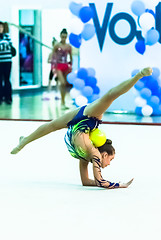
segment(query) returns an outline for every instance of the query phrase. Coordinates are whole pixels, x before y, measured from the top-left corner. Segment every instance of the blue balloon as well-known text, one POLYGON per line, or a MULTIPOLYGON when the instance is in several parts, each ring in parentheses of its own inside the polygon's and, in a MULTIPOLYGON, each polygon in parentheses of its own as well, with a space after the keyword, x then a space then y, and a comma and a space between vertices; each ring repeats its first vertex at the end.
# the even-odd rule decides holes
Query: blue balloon
POLYGON ((153 95, 154 95, 156 90, 160 88, 158 81, 151 76, 149 76, 147 82, 146 80, 145 86, 151 90, 153 95))
POLYGON ((94 94, 90 97, 88 97, 88 103, 91 103, 99 98, 99 94, 94 94))
POLYGON ((97 83, 97 79, 94 77, 87 77, 87 79, 85 81, 85 85, 87 86, 91 86, 93 89, 95 87, 97 83))
POLYGON ((143 55, 146 49, 144 40, 138 40, 135 45, 135 48, 137 52, 143 55))
POLYGON ((83 23, 85 23, 89 21, 92 17, 93 16, 93 12, 91 8, 87 6, 83 7, 82 7, 79 12, 79 16, 83 23))
POLYGON ((151 68, 153 69, 152 76, 155 80, 156 79, 160 76, 160 69, 155 67, 151 68))
POLYGON ((95 69, 91 68, 87 68, 88 76, 89 76, 95 77, 96 71, 95 73, 95 69))
POLYGON ((152 94, 151 90, 147 88, 143 88, 140 92, 141 97, 145 99, 149 99, 150 98, 152 94))
POLYGON ((155 96, 151 96, 151 97, 147 102, 148 106, 149 105, 154 109, 158 107, 160 102, 160 101, 159 97, 155 96))
POLYGON ((161 116, 161 105, 157 105, 159 106, 153 108, 153 112, 152 115, 155 116, 161 116))
POLYGON ((86 40, 86 41, 91 39, 95 34, 95 28, 93 24, 85 24, 84 28, 81 34, 83 39, 86 40))
POLYGON ((145 12, 151 13, 155 18, 156 15, 152 9, 146 9, 145 12))
POLYGON ((135 109, 135 113, 138 115, 143 115, 142 112, 142 107, 136 107, 135 109))
POLYGON ((69 4, 69 8, 71 12, 71 13, 77 16, 79 16, 79 12, 82 7, 82 6, 81 2, 80 4, 78 3, 72 2, 69 4))
POLYGON ((93 93, 95 94, 99 94, 100 92, 100 90, 98 86, 95 86, 93 89, 93 93))
POLYGON ((93 92, 93 89, 89 86, 85 86, 82 91, 83 96, 88 97, 92 96, 93 92))
POLYGON ((77 35, 73 33, 70 33, 69 38, 69 40, 70 44, 77 48, 79 48, 81 45, 82 40, 81 35, 77 35))
POLYGON ((84 68, 79 68, 77 73, 77 77, 81 79, 85 79, 84 80, 87 78, 88 74, 87 70, 84 68))
POLYGON ((142 78, 141 81, 144 82, 145 86, 146 84, 146 83, 148 80, 149 76, 146 76, 142 78))
POLYGON ((67 80, 70 84, 74 84, 73 83, 77 76, 76 73, 72 72, 68 74, 67 76, 67 80))
POLYGON ((136 69, 132 71, 131 76, 132 77, 133 77, 138 73, 139 73, 140 70, 138 69, 136 69))
POLYGON ((146 34, 145 40, 145 44, 147 45, 151 45, 149 46, 153 45, 158 42, 158 41, 160 37, 160 36, 159 32, 155 29, 150 29, 146 34))
POLYGON ((145 6, 143 2, 141 1, 134 1, 131 6, 131 9, 134 14, 138 16, 142 15, 145 11, 145 6))
POLYGON ((138 16, 137 21, 139 27, 141 28, 140 21, 140 16, 138 16))
POLYGON ((140 79, 134 86, 136 90, 137 89, 139 91, 144 88, 144 81, 143 83, 140 79))
POLYGON ((86 85, 85 84, 84 80, 77 78, 76 79, 73 83, 75 89, 79 90, 84 89, 82 88, 86 85))

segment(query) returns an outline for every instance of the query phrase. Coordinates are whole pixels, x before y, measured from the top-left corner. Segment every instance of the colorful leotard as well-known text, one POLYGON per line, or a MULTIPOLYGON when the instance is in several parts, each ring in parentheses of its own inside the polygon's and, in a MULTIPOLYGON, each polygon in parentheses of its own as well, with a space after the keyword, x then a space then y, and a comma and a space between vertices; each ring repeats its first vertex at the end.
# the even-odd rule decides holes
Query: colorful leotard
MULTIPOLYGON (((68 128, 67 132, 64 139, 67 146, 68 150, 73 157, 87 161, 86 156, 86 152, 81 148, 75 147, 74 143, 72 141, 72 137, 76 134, 78 134, 82 132, 84 133, 88 133, 96 128, 98 128, 99 124, 103 122, 102 121, 94 117, 90 117, 83 115, 84 110, 86 106, 82 106, 84 107, 81 107, 76 116, 67 124, 68 128)), ((100 160, 98 156, 93 156, 93 159, 92 157, 91 161, 93 164, 93 169, 95 181, 97 185, 97 186, 107 188, 117 188, 119 187, 119 183, 113 183, 109 181, 103 179, 102 175, 101 174, 101 164, 100 160)))
POLYGON ((80 132, 88 133, 99 126, 99 125, 102 121, 94 117, 90 117, 83 115, 84 110, 86 106, 82 106, 76 116, 67 124, 68 128, 68 130, 65 136, 65 142, 67 146, 68 150, 73 157, 80 159, 86 160, 84 151, 80 151, 79 149, 75 148, 74 144, 72 142, 72 136, 77 133, 80 132))

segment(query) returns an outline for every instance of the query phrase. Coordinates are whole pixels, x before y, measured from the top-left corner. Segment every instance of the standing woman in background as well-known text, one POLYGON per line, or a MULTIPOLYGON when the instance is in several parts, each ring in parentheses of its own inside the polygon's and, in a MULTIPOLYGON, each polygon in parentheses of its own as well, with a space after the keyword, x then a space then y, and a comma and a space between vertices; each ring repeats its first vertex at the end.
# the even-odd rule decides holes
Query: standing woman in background
POLYGON ((9 32, 8 25, 7 23, 0 22, 0 103, 1 105, 4 97, 4 100, 7 104, 11 104, 12 102, 12 88, 10 80, 11 67, 12 63, 12 44, 10 36, 8 32, 9 32))
POLYGON ((71 72, 72 70, 72 49, 71 45, 66 43, 67 36, 68 34, 66 29, 65 28, 61 31, 60 36, 61 39, 60 42, 55 45, 54 47, 54 51, 53 51, 55 62, 54 64, 55 66, 58 79, 59 87, 61 95, 61 109, 64 110, 68 109, 68 108, 65 104, 65 98, 67 90, 67 86, 68 84, 66 78, 67 74, 71 72), (69 63, 68 60, 68 55, 69 57, 69 63))

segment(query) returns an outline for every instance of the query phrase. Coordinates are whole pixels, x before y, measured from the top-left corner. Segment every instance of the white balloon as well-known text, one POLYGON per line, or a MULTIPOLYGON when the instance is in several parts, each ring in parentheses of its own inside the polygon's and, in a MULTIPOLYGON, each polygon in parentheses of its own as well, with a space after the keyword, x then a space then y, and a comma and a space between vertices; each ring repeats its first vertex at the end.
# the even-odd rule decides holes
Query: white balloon
POLYGON ((146 38, 147 32, 149 30, 143 29, 142 30, 142 37, 145 38, 146 38))
POLYGON ((143 115, 146 116, 151 116, 151 115, 153 112, 153 108, 150 106, 149 105, 145 105, 142 109, 143 110, 141 110, 143 115))
POLYGON ((139 19, 139 23, 142 29, 147 30, 148 30, 155 26, 155 19, 153 15, 147 12, 146 12, 142 14, 139 19))
POLYGON ((71 23, 68 25, 70 26, 69 29, 70 33, 73 33, 77 35, 81 34, 82 30, 83 32, 84 24, 83 23, 79 18, 75 17, 71 19, 71 23))
POLYGON ((81 94, 80 91, 74 88, 73 87, 70 91, 70 95, 72 99, 74 99, 81 94))
POLYGON ((76 105, 81 107, 82 106, 86 105, 88 103, 88 99, 85 97, 81 95, 80 95, 76 97, 75 101, 76 105))
POLYGON ((135 102, 136 106, 141 107, 145 106, 147 103, 148 102, 144 99, 140 97, 136 97, 135 100, 135 102))
POLYGON ((87 0, 82 0, 84 1, 78 0, 74 0, 75 3, 82 4, 83 8, 85 6, 89 6, 89 4, 87 0))

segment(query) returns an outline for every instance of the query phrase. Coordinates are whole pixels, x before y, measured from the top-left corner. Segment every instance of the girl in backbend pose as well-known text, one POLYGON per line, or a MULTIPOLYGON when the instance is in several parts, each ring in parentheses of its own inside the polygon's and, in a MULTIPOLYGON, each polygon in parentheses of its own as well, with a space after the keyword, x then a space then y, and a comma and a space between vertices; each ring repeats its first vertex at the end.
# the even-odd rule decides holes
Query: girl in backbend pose
POLYGON ((42 125, 35 131, 26 137, 21 137, 20 140, 19 145, 11 151, 11 154, 15 154, 19 152, 24 146, 33 141, 50 133, 63 128, 68 128, 67 132, 65 136, 65 141, 68 149, 72 156, 80 160, 80 174, 83 186, 97 186, 107 188, 126 188, 132 183, 133 179, 126 183, 112 183, 109 181, 104 180, 101 174, 101 168, 104 168, 110 165, 110 161, 115 158, 115 150, 112 145, 112 141, 108 139, 106 140, 105 144, 99 147, 95 147, 92 143, 89 135, 92 130, 97 129, 101 121, 103 114, 116 98, 130 90, 138 80, 145 76, 148 76, 152 74, 152 68, 145 68, 142 70, 133 77, 123 82, 110 90, 103 96, 101 98, 90 104, 74 110, 55 120, 53 120, 48 123, 42 125), (94 180, 88 178, 88 165, 91 161, 93 168, 94 180))
POLYGON ((71 45, 66 43, 67 36, 68 34, 66 29, 63 29, 60 34, 61 41, 59 43, 54 46, 53 52, 54 60, 55 62, 53 63, 55 67, 58 80, 59 84, 60 91, 61 97, 61 109, 64 110, 68 109, 68 108, 65 104, 65 97, 67 89, 67 83, 68 85, 66 78, 67 74, 71 72, 72 68, 72 49, 71 45), (69 63, 67 59, 69 55, 70 61, 69 59, 69 63))

